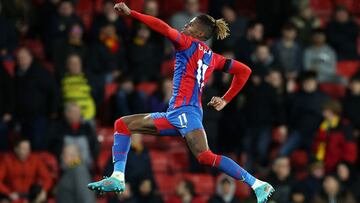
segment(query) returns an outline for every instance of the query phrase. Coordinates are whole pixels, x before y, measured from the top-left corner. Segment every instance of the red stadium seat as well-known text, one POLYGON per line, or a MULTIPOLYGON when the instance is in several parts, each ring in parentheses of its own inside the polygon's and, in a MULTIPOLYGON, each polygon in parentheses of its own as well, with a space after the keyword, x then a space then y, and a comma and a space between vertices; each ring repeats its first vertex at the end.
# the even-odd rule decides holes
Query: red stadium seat
POLYGON ((100 142, 102 150, 103 149, 110 149, 113 143, 113 128, 111 127, 98 127, 97 129, 97 133, 98 141, 100 142))
POLYGON ((157 184, 159 188, 160 193, 165 196, 169 196, 175 193, 175 189, 181 178, 180 176, 176 176, 164 174, 155 174, 155 179, 157 184))
POLYGON ((158 87, 157 83, 151 82, 145 82, 138 84, 136 87, 137 90, 142 92, 146 94, 147 95, 151 95, 156 91, 158 87))
POLYGON ((45 55, 43 43, 42 44, 41 40, 26 40, 24 43, 25 46, 28 47, 36 59, 43 61, 45 59, 45 55))
POLYGON ((152 167, 154 173, 166 173, 168 172, 169 162, 169 157, 166 152, 164 152, 156 150, 151 150, 150 152, 152 167))
POLYGON ((189 174, 185 174, 184 178, 193 182, 195 186, 195 190, 197 194, 204 195, 211 195, 214 193, 215 189, 215 184, 214 177, 210 175, 206 174, 193 174, 187 173, 189 174))
POLYGON ((109 83, 107 84, 106 84, 105 88, 105 92, 104 101, 107 102, 109 101, 111 97, 115 94, 117 90, 119 85, 117 84, 119 83, 109 83))
POLYGON ((250 197, 252 193, 252 189, 245 183, 241 181, 237 181, 236 190, 235 194, 240 200, 244 200, 250 197))
POLYGON ((185 172, 189 167, 189 155, 186 149, 185 147, 183 151, 170 152, 171 159, 169 160, 169 164, 170 170, 176 173, 177 172, 185 172))
POLYGON ((310 0, 310 5, 316 14, 320 16, 330 16, 331 13, 333 8, 333 5, 331 0, 310 0))
POLYGON ((98 171, 101 174, 103 174, 103 172, 110 157, 111 157, 112 151, 111 153, 111 148, 109 148, 107 149, 101 150, 97 159, 96 164, 98 171))
POLYGON ((358 71, 359 71, 360 62, 358 61, 341 61, 337 63, 337 71, 336 69, 337 75, 338 75, 342 76, 346 78, 350 78, 351 77, 358 71))
POLYGON ((59 165, 57 160, 55 156, 52 154, 48 152, 42 151, 44 152, 37 152, 37 156, 45 163, 51 174, 53 178, 53 179, 57 180, 59 176, 59 165))
POLYGON ((340 84, 332 83, 322 83, 324 84, 320 84, 319 89, 331 97, 335 99, 338 99, 344 96, 346 92, 346 87, 340 84))
POLYGON ((291 166, 292 166, 296 169, 306 168, 308 163, 308 159, 307 152, 302 150, 297 150, 293 152, 292 152, 291 156, 290 154, 291 166))

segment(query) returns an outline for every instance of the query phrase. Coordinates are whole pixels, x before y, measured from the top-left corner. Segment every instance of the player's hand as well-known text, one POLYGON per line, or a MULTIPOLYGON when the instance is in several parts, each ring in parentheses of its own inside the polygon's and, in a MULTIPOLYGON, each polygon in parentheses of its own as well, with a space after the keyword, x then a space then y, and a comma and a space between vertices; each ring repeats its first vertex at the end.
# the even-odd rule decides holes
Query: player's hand
POLYGON ((130 9, 125 3, 121 2, 122 3, 116 3, 114 7, 114 9, 121 13, 122 14, 126 15, 130 15, 131 10, 130 9))
POLYGON ((207 106, 212 107, 216 110, 219 111, 223 109, 227 104, 226 100, 220 97, 212 97, 211 101, 207 104, 207 106))

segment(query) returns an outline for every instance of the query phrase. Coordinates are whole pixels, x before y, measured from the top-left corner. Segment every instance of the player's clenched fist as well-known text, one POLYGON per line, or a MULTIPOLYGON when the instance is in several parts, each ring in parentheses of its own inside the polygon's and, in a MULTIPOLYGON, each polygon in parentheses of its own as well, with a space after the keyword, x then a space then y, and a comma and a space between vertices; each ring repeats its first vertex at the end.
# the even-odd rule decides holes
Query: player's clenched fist
POLYGON ((122 14, 126 15, 130 15, 130 10, 131 12, 130 8, 124 3, 123 2, 115 4, 114 9, 121 13, 122 14))
POLYGON ((227 102, 225 101, 226 100, 220 97, 212 97, 211 101, 207 104, 207 106, 211 106, 212 107, 216 110, 219 111, 223 109, 227 104, 227 102))

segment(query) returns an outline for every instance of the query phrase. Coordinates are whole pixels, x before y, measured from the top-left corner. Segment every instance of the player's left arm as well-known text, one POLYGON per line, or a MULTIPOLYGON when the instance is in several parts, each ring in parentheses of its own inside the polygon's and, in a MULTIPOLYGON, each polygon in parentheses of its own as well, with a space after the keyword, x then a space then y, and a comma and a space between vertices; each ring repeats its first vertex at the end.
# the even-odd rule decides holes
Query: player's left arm
POLYGON ((217 55, 214 56, 219 58, 218 63, 218 64, 215 69, 220 69, 225 72, 227 72, 234 75, 230 86, 227 92, 221 97, 213 97, 209 103, 208 102, 208 106, 212 106, 215 110, 219 111, 223 109, 239 92, 243 87, 248 79, 252 71, 251 70, 248 66, 238 61, 231 59, 227 59, 221 56, 217 55))

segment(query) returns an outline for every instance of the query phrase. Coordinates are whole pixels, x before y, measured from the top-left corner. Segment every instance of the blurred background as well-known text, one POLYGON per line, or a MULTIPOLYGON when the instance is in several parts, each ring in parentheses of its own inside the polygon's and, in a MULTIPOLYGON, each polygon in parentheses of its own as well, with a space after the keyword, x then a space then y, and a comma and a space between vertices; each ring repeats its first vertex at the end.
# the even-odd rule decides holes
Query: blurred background
MULTIPOLYGON (((136 113, 165 111, 171 95, 174 52, 171 43, 139 22, 117 15, 113 8, 114 2, 107 0, 0 0, 0 202, 63 203, 81 202, 88 203, 223 203, 256 202, 249 187, 209 168, 202 168, 190 154, 182 138, 133 135, 126 171, 127 189, 122 196, 111 194, 100 196, 87 190, 87 183, 112 173, 111 149, 113 138, 113 122, 119 117, 136 113)), ((207 42, 215 52, 250 65, 253 72, 244 89, 221 113, 204 107, 204 123, 211 150, 228 155, 258 177, 271 183, 277 189, 270 202, 283 203, 328 203, 360 203, 360 165, 358 160, 360 128, 360 40, 359 36, 360 0, 126 0, 130 8, 162 19, 178 30, 202 11, 216 18, 223 18, 230 24, 231 36, 223 41, 212 39, 207 42)), ((204 104, 213 96, 222 96, 231 82, 231 75, 215 73, 205 88, 203 96, 204 104)))

